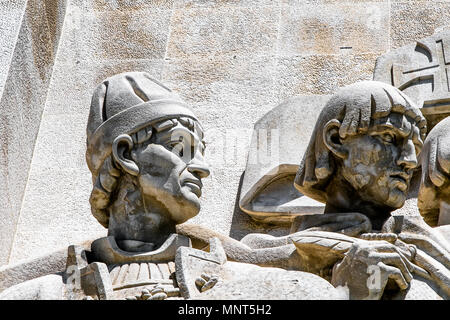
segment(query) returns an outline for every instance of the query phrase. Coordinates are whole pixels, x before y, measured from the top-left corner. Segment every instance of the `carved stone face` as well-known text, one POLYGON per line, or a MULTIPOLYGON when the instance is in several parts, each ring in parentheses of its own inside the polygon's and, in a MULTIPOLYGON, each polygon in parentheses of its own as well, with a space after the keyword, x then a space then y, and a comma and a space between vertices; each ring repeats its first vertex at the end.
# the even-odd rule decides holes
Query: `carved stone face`
POLYGON ((300 165, 294 183, 295 187, 304 194, 316 200, 326 203, 324 213, 360 212, 369 218, 374 230, 381 230, 382 226, 393 210, 402 206, 406 200, 413 170, 417 165, 417 156, 422 147, 426 132, 426 121, 415 104, 397 88, 378 81, 362 81, 339 89, 329 100, 322 110, 316 123, 309 145, 300 165))
POLYGON ((394 208, 400 208, 405 202, 413 170, 417 165, 417 153, 421 148, 418 129, 415 125, 413 120, 401 114, 393 113, 386 117, 374 120, 367 133, 347 137, 341 141, 343 151, 347 156, 342 159, 342 174, 356 191, 358 197, 365 201, 380 205, 384 205, 394 208))
POLYGON ((145 207, 153 207, 162 205, 170 214, 171 218, 177 223, 181 223, 195 216, 200 211, 200 204, 199 199, 202 193, 203 185, 201 179, 209 175, 209 169, 204 159, 204 144, 196 133, 179 123, 178 125, 170 129, 156 134, 154 142, 133 152, 131 157, 139 167, 138 181, 145 207))
POLYGON ((152 129, 152 134, 150 140, 135 145, 127 152, 123 144, 118 144, 113 154, 115 161, 124 171, 124 176, 116 192, 117 196, 110 209, 108 233, 116 238, 120 247, 128 251, 140 251, 141 247, 133 248, 133 241, 139 241, 158 246, 166 239, 168 235, 175 232, 175 225, 182 223, 198 214, 200 210, 200 198, 203 185, 201 180, 209 175, 209 169, 203 157, 204 151, 204 143, 201 139, 202 134, 195 125, 185 126, 178 118, 155 125, 152 129))
POLYGON ((87 142, 86 159, 93 178, 93 187, 90 198, 92 214, 104 227, 108 228, 108 235, 114 237, 122 249, 129 251, 147 251, 159 246, 172 234, 176 232, 176 225, 184 222, 199 213, 202 184, 201 179, 209 175, 209 170, 203 158, 204 147, 203 134, 200 123, 193 113, 178 95, 145 72, 125 72, 105 79, 95 90, 92 98, 87 129, 87 142))

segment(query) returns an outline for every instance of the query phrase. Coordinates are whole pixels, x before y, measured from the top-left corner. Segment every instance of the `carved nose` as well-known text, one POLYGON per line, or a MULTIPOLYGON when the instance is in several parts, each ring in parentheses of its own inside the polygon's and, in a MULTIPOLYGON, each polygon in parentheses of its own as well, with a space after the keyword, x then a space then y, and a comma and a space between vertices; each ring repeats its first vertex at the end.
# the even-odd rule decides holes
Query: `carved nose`
POLYGON ((408 140, 408 141, 404 147, 397 162, 397 164, 405 168, 406 169, 413 169, 417 167, 418 163, 418 162, 415 150, 414 144, 412 140, 408 140))
POLYGON ((205 164, 202 164, 190 163, 187 168, 189 172, 202 179, 207 177, 210 175, 210 171, 209 167, 205 164))
POLYGON ((204 159, 203 155, 199 152, 197 152, 195 156, 190 162, 187 167, 187 170, 191 173, 200 178, 200 179, 208 177, 210 175, 210 171, 209 167, 204 159))

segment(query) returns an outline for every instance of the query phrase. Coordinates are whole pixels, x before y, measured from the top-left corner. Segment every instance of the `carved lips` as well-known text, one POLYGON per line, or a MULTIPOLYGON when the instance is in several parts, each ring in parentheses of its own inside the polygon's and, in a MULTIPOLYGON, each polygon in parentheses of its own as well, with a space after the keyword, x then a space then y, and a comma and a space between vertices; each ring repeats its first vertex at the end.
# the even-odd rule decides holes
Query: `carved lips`
POLYGON ((202 194, 202 192, 201 190, 203 186, 201 181, 197 179, 191 178, 185 178, 181 184, 182 186, 186 186, 190 188, 192 192, 200 198, 202 194))
POLYGON ((396 185, 395 186, 402 191, 406 191, 408 188, 409 182, 411 178, 411 174, 408 174, 404 172, 400 171, 401 172, 396 172, 390 175, 390 177, 391 179, 396 181, 396 185))

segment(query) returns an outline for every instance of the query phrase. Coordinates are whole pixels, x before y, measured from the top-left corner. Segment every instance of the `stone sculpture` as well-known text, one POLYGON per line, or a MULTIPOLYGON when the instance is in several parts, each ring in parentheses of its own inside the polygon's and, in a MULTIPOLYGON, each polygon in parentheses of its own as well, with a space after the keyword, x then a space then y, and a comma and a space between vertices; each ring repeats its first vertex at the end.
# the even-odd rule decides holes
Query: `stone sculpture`
POLYGON ((199 199, 202 187, 201 179, 209 176, 209 169, 203 158, 204 148, 203 131, 198 121, 193 114, 178 97, 167 88, 143 73, 128 73, 105 80, 94 92, 87 128, 87 148, 86 157, 94 184, 90 200, 92 213, 102 225, 108 229, 108 234, 116 239, 120 248, 129 251, 148 251, 161 245, 175 230, 175 225, 181 223, 198 214, 200 207, 199 199))
MULTIPOLYGON (((255 220, 281 225, 289 224, 295 216, 301 215, 323 213, 324 205, 302 194, 292 186, 295 175, 318 115, 330 96, 326 95, 293 96, 277 106, 256 122, 249 150, 247 163, 243 177, 240 195, 240 208, 255 220), (277 149, 283 150, 279 154, 267 156, 269 147, 277 149), (271 134, 273 130, 277 135, 271 134)), ((427 122, 428 132, 440 121, 450 115, 450 89, 448 77, 450 29, 445 26, 440 28, 432 35, 385 53, 377 58, 372 79, 392 85, 406 94, 420 109, 427 122)), ((416 175, 412 182, 412 187, 408 199, 417 198, 416 175)), ((417 209, 415 199, 411 208, 407 202, 404 210, 417 209)), ((419 169, 415 174, 420 175, 419 169)))
POLYGON ((326 203, 325 212, 348 212, 348 210, 362 212, 370 218, 374 227, 380 229, 383 222, 388 218, 391 211, 402 206, 405 200, 413 169, 417 167, 417 153, 421 150, 426 131, 426 121, 410 99, 391 86, 368 81, 355 84, 342 89, 331 98, 320 115, 308 147, 296 177, 295 184, 300 191, 316 200, 326 203))
POLYGON ((450 292, 449 252, 450 246, 442 236, 431 228, 419 217, 391 216, 391 212, 405 202, 412 173, 418 164, 417 155, 421 150, 426 131, 426 122, 419 110, 411 100, 399 90, 389 85, 374 81, 365 81, 348 86, 338 91, 325 106, 317 122, 307 150, 295 179, 295 185, 300 192, 326 204, 324 215, 301 217, 303 225, 314 230, 336 231, 366 240, 364 242, 356 241, 351 245, 343 259, 334 265, 331 282, 336 286, 345 286, 349 287, 350 299, 379 298, 391 295, 392 284, 388 279, 395 281, 399 290, 394 297, 410 298, 418 293, 413 293, 416 282, 420 282, 420 294, 425 298, 427 289, 432 298, 432 291, 447 299, 450 292), (367 284, 370 266, 376 266, 382 281, 380 286, 372 290, 367 284))
POLYGON ((390 85, 374 81, 360 82, 342 89, 332 96, 319 116, 309 144, 295 178, 295 187, 304 194, 325 204, 325 213, 295 217, 289 236, 278 237, 262 234, 250 234, 238 241, 203 227, 182 223, 199 213, 202 179, 210 174, 204 159, 203 131, 196 117, 178 96, 165 86, 141 72, 118 74, 105 80, 94 92, 87 128, 87 146, 86 159, 92 175, 93 187, 90 200, 93 215, 108 229, 108 236, 92 242, 90 251, 78 246, 69 246, 65 272, 34 279, 9 288, 0 294, 0 299, 131 299, 150 300, 173 299, 319 299, 440 299, 450 297, 450 246, 441 235, 425 223, 421 217, 392 216, 391 212, 405 203, 412 173, 418 164, 417 156, 421 150, 426 131, 426 122, 415 104, 403 93, 390 85))
POLYGON ((424 150, 420 159, 422 171, 422 176, 418 199, 418 206, 422 216, 427 223, 432 226, 438 226, 450 224, 450 191, 449 187, 450 169, 450 118, 445 118, 434 127, 427 136, 424 145, 424 150))
MULTIPOLYGON (((407 96, 392 86, 377 81, 365 81, 343 88, 331 97, 319 116, 311 139, 295 179, 295 186, 301 193, 325 204, 325 214, 297 216, 291 228, 291 234, 283 237, 275 237, 264 234, 249 234, 239 242, 221 238, 226 254, 232 260, 266 266, 275 266, 293 270, 303 270, 320 276, 347 293, 349 299, 448 299, 450 291, 450 245, 441 234, 426 224, 420 216, 392 216, 391 212, 404 205, 413 171, 418 165, 417 156, 421 150, 426 131, 426 122, 419 110, 407 96)), ((193 227, 186 234, 206 243, 206 239, 193 227)))
MULTIPOLYGON (((203 131, 197 119, 181 99, 165 86, 141 72, 131 72, 117 75, 107 79, 97 87, 93 95, 87 129, 87 146, 86 159, 92 175, 93 187, 90 199, 92 214, 108 231, 108 236, 92 242, 90 251, 78 246, 69 246, 66 272, 30 280, 7 289, 0 294, 0 299, 47 299, 135 299, 150 300, 192 298, 233 298, 338 299, 344 297, 324 280, 312 274, 228 261, 222 244, 215 236, 221 238, 225 245, 234 240, 208 230, 194 226, 195 234, 200 234, 210 245, 208 253, 191 247, 190 233, 175 227, 199 213, 202 179, 210 174, 203 157, 204 150, 203 131), (254 285, 265 282, 265 290, 254 290, 254 285)), ((284 257, 274 256, 264 266, 281 266, 284 257)), ((292 244, 290 250, 277 250, 290 254, 296 249, 292 244)))
MULTIPOLYGON (((69 247, 67 270, 56 282, 61 287, 60 280, 67 284, 62 298, 96 297, 103 299, 115 298, 113 289, 133 287, 132 282, 157 284, 161 285, 174 283, 170 276, 175 270, 173 265, 176 249, 180 246, 189 244, 189 239, 175 234, 175 225, 183 222, 196 215, 200 209, 199 199, 202 187, 201 179, 209 175, 209 170, 203 158, 204 146, 203 131, 197 119, 178 96, 165 86, 141 72, 132 72, 118 75, 107 79, 97 87, 93 95, 87 128, 87 146, 86 159, 92 175, 93 187, 90 199, 92 214, 108 231, 108 237, 95 240, 89 252, 77 246, 69 247), (73 291, 72 280, 78 282, 73 291), (113 280, 117 287, 112 288, 113 280)), ((1 294, 3 298, 14 297, 17 291, 14 286, 1 294)), ((178 295, 179 291, 172 286, 172 290, 166 289, 166 295, 178 295)), ((31 293, 45 296, 46 289, 31 293)), ((41 278, 30 282, 46 281, 41 278)))

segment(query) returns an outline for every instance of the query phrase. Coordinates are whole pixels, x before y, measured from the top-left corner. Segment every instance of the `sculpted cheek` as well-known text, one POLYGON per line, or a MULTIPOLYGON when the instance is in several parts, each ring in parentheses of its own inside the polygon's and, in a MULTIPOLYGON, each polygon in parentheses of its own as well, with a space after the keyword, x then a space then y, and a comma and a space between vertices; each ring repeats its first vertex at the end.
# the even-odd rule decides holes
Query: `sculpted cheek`
POLYGON ((357 142, 351 146, 349 156, 346 161, 347 172, 346 177, 352 184, 355 188, 360 189, 378 180, 383 173, 385 165, 382 162, 382 157, 384 146, 381 146, 375 141, 369 137, 357 142))
POLYGON ((360 164, 367 166, 372 165, 376 163, 380 160, 380 153, 384 150, 380 145, 376 144, 369 140, 364 140, 364 143, 360 143, 352 148, 350 156, 352 166, 356 167, 360 164))
POLYGON ((356 174, 354 177, 354 185, 356 185, 358 189, 360 189, 367 185, 370 181, 370 177, 366 175, 362 174, 356 174))
POLYGON ((177 156, 172 152, 159 145, 149 145, 144 151, 140 152, 137 156, 137 161, 140 165, 140 170, 143 170, 143 173, 147 173, 156 176, 168 176, 173 170, 177 171, 182 170, 185 165, 183 161, 177 156))
POLYGON ((389 196, 389 182, 388 177, 386 174, 382 174, 377 181, 377 184, 380 196, 383 200, 387 200, 389 196))
POLYGON ((361 147, 352 149, 350 157, 349 156, 351 166, 361 172, 361 174, 367 173, 374 174, 373 170, 376 165, 380 160, 380 153, 382 152, 382 148, 380 146, 372 144, 369 142, 361 147))

